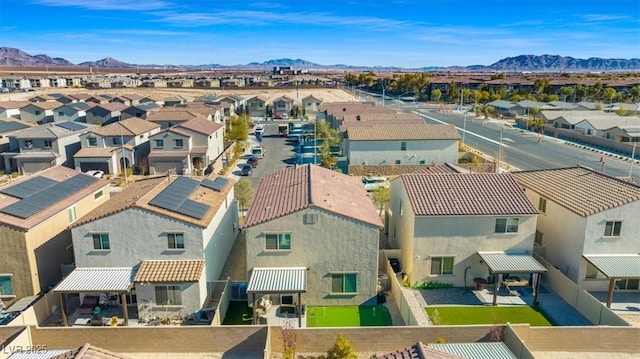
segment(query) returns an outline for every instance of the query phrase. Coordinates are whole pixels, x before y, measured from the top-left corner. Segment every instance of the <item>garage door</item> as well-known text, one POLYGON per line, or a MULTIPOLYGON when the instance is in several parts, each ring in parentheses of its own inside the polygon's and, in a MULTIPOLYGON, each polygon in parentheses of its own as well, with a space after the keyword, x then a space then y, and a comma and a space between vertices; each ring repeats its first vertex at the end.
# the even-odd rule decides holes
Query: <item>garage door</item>
POLYGON ((53 166, 51 162, 25 162, 21 163, 23 174, 32 174, 53 166))
POLYGON ((86 163, 80 163, 80 166, 81 172, 86 172, 90 170, 100 170, 104 172, 106 174, 110 174, 109 168, 109 164, 104 162, 88 162, 86 163))
POLYGON ((155 169, 155 174, 166 174, 170 170, 172 174, 176 174, 181 175, 183 174, 183 165, 182 161, 172 161, 170 162, 153 162, 153 166, 155 169))

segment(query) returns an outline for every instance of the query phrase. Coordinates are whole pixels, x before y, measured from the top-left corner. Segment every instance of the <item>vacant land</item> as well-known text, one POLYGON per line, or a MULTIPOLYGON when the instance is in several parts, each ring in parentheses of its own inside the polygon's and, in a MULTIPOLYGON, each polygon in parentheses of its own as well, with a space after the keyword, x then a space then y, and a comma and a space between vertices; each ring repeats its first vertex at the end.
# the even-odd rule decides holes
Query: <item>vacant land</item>
POLYGON ((438 307, 430 307, 426 308, 427 313, 432 323, 439 325, 464 325, 487 324, 522 323, 528 323, 532 326, 552 326, 553 324, 541 311, 529 306, 502 306, 498 307, 490 306, 442 306, 438 307))

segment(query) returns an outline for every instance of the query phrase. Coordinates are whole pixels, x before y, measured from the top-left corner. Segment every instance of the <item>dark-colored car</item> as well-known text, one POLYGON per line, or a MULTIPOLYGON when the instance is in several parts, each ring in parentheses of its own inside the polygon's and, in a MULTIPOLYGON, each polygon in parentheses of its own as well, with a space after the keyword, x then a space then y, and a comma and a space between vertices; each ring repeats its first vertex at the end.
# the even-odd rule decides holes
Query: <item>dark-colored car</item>
POLYGON ((252 156, 247 160, 247 164, 249 164, 254 168, 258 166, 258 158, 254 156, 252 156))
POLYGON ((241 176, 251 176, 252 172, 252 165, 248 164, 243 164, 241 167, 241 176))

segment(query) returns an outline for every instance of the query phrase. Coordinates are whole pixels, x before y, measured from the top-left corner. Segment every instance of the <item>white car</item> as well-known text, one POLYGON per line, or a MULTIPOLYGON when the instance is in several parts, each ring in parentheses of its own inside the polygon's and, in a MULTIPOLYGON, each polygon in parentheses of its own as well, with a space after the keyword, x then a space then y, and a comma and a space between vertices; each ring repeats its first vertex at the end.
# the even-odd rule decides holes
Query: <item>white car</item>
POLYGON ((100 170, 90 170, 86 172, 84 172, 88 175, 99 178, 103 178, 104 176, 104 172, 100 170))
POLYGON ((367 192, 373 191, 381 187, 386 188, 390 187, 389 186, 389 182, 387 178, 383 177, 366 177, 362 179, 364 186, 364 187, 367 192))

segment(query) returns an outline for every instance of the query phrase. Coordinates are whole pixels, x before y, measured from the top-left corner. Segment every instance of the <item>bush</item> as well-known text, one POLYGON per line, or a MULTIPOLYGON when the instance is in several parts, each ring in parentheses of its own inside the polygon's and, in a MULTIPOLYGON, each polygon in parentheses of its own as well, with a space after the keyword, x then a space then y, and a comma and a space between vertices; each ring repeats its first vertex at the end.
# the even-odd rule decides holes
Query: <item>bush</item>
POLYGON ((16 171, 15 171, 11 173, 11 177, 14 178, 15 178, 19 177, 19 173, 16 171))
POLYGON ((357 355, 354 352, 354 350, 351 344, 346 338, 342 337, 342 335, 338 335, 335 342, 334 346, 327 352, 327 359, 357 359, 357 355))
POLYGON ((415 283, 413 287, 415 289, 441 289, 452 288, 454 284, 448 283, 443 283, 435 281, 436 282, 432 282, 428 281, 430 282, 424 282, 421 284, 415 283))

